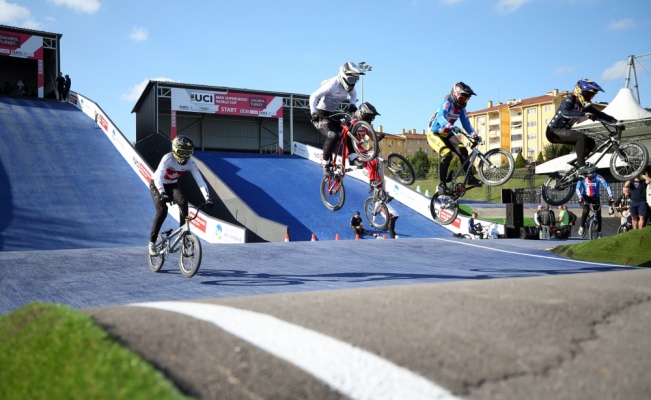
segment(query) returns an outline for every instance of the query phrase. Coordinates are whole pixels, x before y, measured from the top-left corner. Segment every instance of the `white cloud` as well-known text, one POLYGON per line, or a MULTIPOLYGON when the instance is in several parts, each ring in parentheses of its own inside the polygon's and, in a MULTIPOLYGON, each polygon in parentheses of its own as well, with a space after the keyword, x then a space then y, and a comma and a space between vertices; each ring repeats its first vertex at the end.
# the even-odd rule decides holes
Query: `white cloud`
POLYGON ((576 69, 575 67, 571 66, 563 66, 565 67, 560 67, 553 71, 554 75, 562 75, 570 73, 575 71, 576 69))
POLYGON ((146 41, 148 38, 148 31, 143 27, 134 27, 129 35, 129 38, 134 41, 146 41))
POLYGON ((499 0, 495 6, 495 7, 499 13, 504 14, 508 14, 516 11, 525 4, 532 0, 499 0))
POLYGON ((92 14, 98 11, 101 7, 101 3, 97 0, 49 0, 47 1, 54 4, 57 6, 65 6, 70 8, 76 11, 85 13, 92 14))
POLYGON ((7 25, 21 26, 25 21, 31 21, 31 13, 29 9, 14 3, 9 3, 5 0, 0 0, 0 23, 7 25))
POLYGON ((169 82, 175 82, 175 80, 168 78, 162 77, 157 78, 146 79, 135 85, 131 87, 128 92, 120 96, 120 100, 131 102, 135 102, 139 99, 150 80, 156 81, 169 82))
POLYGON ((617 79, 626 78, 628 70, 628 61, 618 61, 608 68, 601 73, 600 79, 604 81, 613 79, 617 79))
POLYGON ((613 31, 624 30, 629 29, 635 26, 634 20, 631 18, 627 18, 629 19, 624 19, 613 22, 608 25, 607 29, 611 31, 613 31))

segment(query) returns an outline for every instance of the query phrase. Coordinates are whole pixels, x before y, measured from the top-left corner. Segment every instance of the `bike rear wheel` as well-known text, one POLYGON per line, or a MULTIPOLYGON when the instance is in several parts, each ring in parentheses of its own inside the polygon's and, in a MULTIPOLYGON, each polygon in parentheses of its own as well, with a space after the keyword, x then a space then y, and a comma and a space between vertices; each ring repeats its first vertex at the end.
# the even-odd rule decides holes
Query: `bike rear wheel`
POLYGON ((630 230, 628 224, 622 224, 618 229, 617 234, 619 234, 627 232, 630 230))
POLYGON ((575 186, 573 181, 557 174, 555 174, 548 177, 543 184, 541 192, 542 197, 546 203, 552 206, 558 206, 566 203, 573 197, 575 190, 575 186))
POLYGON ((644 171, 647 165, 649 157, 647 148, 639 143, 635 142, 629 142, 619 146, 619 150, 623 156, 623 158, 615 151, 610 161, 610 169, 613 176, 620 181, 625 181, 632 180, 644 171))
POLYGON ((389 221, 389 212, 387 206, 381 201, 372 197, 370 197, 365 200, 364 207, 366 217, 371 225, 375 228, 380 230, 384 230, 387 228, 389 221))
POLYGON ((460 236, 460 239, 466 239, 471 240, 472 238, 473 237, 469 234, 464 234, 460 236))
POLYGON ((388 174, 392 178, 404 185, 412 185, 415 181, 416 175, 413 167, 405 157, 397 153, 391 153, 388 157, 385 164, 385 174, 388 174))
POLYGON ((200 241, 196 235, 188 234, 183 237, 181 243, 181 247, 179 251, 179 267, 182 274, 187 278, 191 278, 198 272, 202 258, 202 249, 200 241))
POLYGON ((515 167, 515 163, 513 157, 510 152, 500 148, 492 149, 485 153, 484 157, 487 161, 486 163, 482 158, 478 166, 478 170, 481 180, 490 186, 496 186, 501 185, 508 181, 513 174, 515 167))
POLYGON ((345 189, 343 183, 343 177, 339 176, 335 176, 333 177, 323 177, 320 187, 321 197, 325 207, 332 211, 337 211, 343 207, 345 200, 345 189))
POLYGON ((163 265, 165 260, 165 256, 162 252, 164 241, 163 237, 159 234, 155 245, 156 250, 160 253, 156 256, 148 255, 148 263, 150 268, 153 272, 157 272, 161 269, 163 265))
POLYGON ((376 158, 379 150, 379 146, 376 133, 373 129, 371 124, 365 121, 357 121, 352 127, 348 134, 352 142, 354 150, 362 161, 367 162, 376 158))
POLYGON ((430 203, 430 212, 435 221, 436 221, 443 225, 447 225, 453 222, 458 215, 459 207, 458 202, 449 195, 445 194, 441 194, 437 192, 432 197, 430 203))

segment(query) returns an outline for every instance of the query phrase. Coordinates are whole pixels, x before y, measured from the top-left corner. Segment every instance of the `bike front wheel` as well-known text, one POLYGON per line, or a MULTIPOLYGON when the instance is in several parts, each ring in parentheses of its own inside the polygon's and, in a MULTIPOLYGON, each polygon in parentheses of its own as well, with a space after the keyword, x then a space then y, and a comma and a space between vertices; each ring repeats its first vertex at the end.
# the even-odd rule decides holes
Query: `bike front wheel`
POLYGON ((622 156, 622 157, 616 152, 613 153, 610 162, 610 169, 613 176, 620 181, 625 181, 632 180, 644 171, 647 165, 649 157, 647 148, 639 143, 635 142, 630 142, 619 146, 619 150, 622 156))
POLYGON ((404 156, 396 153, 393 153, 388 156, 385 166, 385 174, 388 174, 392 178, 404 185, 410 185, 415 182, 416 176, 414 168, 404 156))
POLYGON ((371 124, 365 121, 357 121, 352 127, 349 133, 349 137, 352 142, 354 150, 362 161, 367 162, 376 158, 379 150, 379 146, 376 134, 371 124))
POLYGON ((566 203, 573 197, 575 190, 575 186, 573 181, 557 174, 548 177, 543 184, 541 192, 542 197, 546 203, 552 206, 558 206, 566 203))
POLYGON ((163 251, 165 241, 161 235, 158 235, 157 242, 156 240, 155 247, 158 254, 157 256, 148 255, 148 262, 150 269, 154 272, 159 272, 163 265, 165 260, 165 254, 163 251))
POLYGON ((479 162, 478 169, 480 179, 490 186, 496 186, 501 185, 508 181, 513 174, 515 167, 515 163, 513 157, 510 152, 500 148, 490 150, 484 154, 484 158, 479 162))
POLYGON ((617 231, 617 234, 619 234, 627 232, 630 230, 629 226, 626 224, 621 224, 617 231))
POLYGON ((588 239, 591 240, 597 239, 598 235, 598 223, 596 219, 592 219, 588 225, 588 230, 587 228, 588 234, 588 239))
POLYGON ((364 207, 366 217, 371 225, 375 228, 381 230, 385 230, 389 223, 390 218, 388 209, 386 205, 381 201, 370 197, 365 200, 364 207))
POLYGON ((446 194, 441 194, 437 192, 432 197, 430 203, 430 212, 435 221, 436 221, 443 225, 447 225, 453 222, 458 215, 459 207, 458 202, 450 196, 446 194))
POLYGON ((181 248, 179 252, 179 267, 182 274, 187 278, 191 278, 198 272, 202 258, 202 249, 200 241, 197 236, 190 234, 186 234, 182 240, 181 248))
POLYGON ((345 189, 343 183, 343 177, 339 176, 332 177, 324 177, 321 182, 320 189, 321 197, 324 204, 330 211, 337 211, 343 207, 345 200, 345 189))

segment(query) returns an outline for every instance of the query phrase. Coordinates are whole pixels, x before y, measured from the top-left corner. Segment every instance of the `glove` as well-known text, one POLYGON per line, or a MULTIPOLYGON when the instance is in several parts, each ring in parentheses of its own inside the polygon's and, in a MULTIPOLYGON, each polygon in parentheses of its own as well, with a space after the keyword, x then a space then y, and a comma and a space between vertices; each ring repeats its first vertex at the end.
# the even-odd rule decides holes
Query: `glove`
POLYGON ((206 208, 213 208, 214 204, 210 196, 205 199, 205 204, 206 208))
POLYGON ((620 130, 621 131, 625 130, 625 128, 624 121, 616 121, 616 125, 620 130))
POLYGON ((161 192, 159 197, 161 201, 161 202, 166 203, 171 203, 172 201, 172 200, 166 192, 161 192))
POLYGON ((477 144, 481 144, 482 143, 482 139, 479 135, 475 133, 476 134, 471 135, 471 137, 475 140, 477 144))
POLYGON ((311 121, 312 123, 316 123, 320 121, 320 118, 318 114, 316 113, 312 113, 311 116, 311 121))
POLYGON ((591 113, 587 112, 586 111, 585 116, 588 118, 593 121, 595 121, 596 117, 591 113))
POLYGON ((614 199, 611 195, 609 198, 609 205, 612 206, 614 202, 614 199))
POLYGON ((458 135, 462 133, 462 129, 456 126, 452 126, 450 129, 450 131, 456 135, 458 135))
POLYGON ((583 206, 585 204, 584 199, 583 197, 579 197, 579 205, 583 206))
POLYGON ((347 112, 351 113, 355 113, 353 112, 357 111, 357 107, 356 105, 351 103, 351 105, 350 103, 347 109, 347 112))

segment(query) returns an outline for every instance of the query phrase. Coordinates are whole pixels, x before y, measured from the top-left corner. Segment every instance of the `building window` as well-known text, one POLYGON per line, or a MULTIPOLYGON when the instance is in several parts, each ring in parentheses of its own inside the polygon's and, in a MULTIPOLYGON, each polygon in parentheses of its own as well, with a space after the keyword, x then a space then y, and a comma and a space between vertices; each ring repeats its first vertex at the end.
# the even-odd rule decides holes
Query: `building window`
POLYGON ((515 134, 511 135, 511 141, 521 141, 523 136, 522 134, 515 134))
POLYGON ((537 113, 537 109, 535 108, 531 108, 527 109, 527 115, 532 115, 537 113))
POLYGON ((546 105, 546 107, 545 105, 543 109, 544 111, 545 112, 549 112, 551 111, 551 107, 550 105, 546 105))
POLYGON ((511 149, 511 153, 514 154, 520 153, 522 149, 522 147, 512 147, 511 149))
POLYGON ((528 121, 527 124, 528 127, 536 127, 537 125, 537 121, 528 121))
POLYGON ((536 140, 537 136, 537 134, 528 134, 527 137, 528 140, 536 140))

